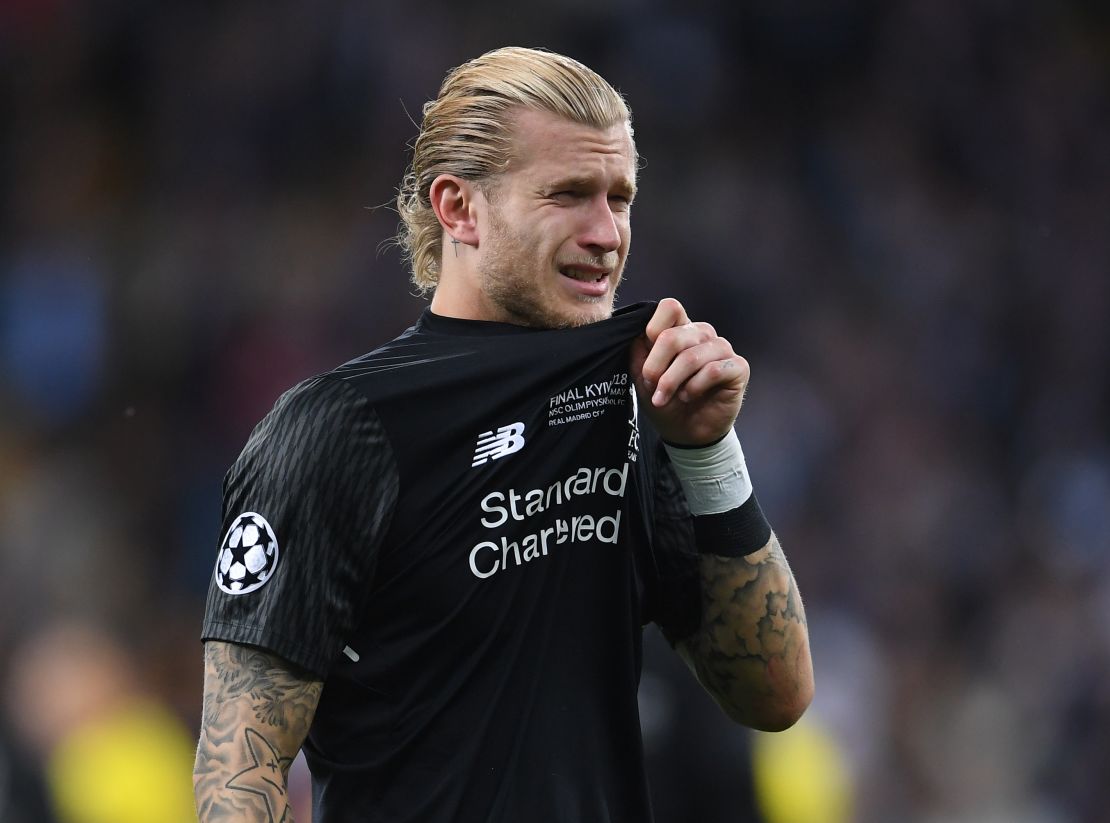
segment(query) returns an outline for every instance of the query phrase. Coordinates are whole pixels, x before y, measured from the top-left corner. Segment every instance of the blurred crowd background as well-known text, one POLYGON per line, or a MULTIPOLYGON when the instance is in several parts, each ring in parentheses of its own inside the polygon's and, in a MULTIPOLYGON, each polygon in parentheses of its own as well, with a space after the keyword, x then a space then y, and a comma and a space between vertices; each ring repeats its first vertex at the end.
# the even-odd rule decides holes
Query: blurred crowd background
MULTIPOLYGON (((422 107, 449 68, 500 44, 547 46, 593 66, 629 97, 643 163, 624 302, 673 295, 728 336, 754 370, 739 428, 760 499, 784 544, 807 602, 819 690, 814 706, 795 730, 773 737, 731 729, 650 629, 641 702, 660 823, 744 821, 775 823, 1083 823, 1110 820, 1110 4, 1094 0, 755 0, 575 0, 530 4, 160 0, 2 0, 0 14, 0 819, 7 823, 171 823, 192 818, 190 772, 201 699, 200 616, 219 537, 220 480, 253 426, 287 386, 370 349, 409 326, 421 309, 393 246, 395 192, 422 107)), ((299 766, 293 788, 302 807, 306 782, 299 766)))

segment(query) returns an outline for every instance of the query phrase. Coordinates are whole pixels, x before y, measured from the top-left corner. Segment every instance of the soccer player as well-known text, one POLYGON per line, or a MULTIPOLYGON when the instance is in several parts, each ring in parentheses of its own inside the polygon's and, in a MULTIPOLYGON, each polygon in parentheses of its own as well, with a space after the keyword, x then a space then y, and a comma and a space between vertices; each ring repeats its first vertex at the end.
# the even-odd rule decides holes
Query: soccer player
POLYGON ((416 324, 392 343, 288 391, 259 425, 225 479, 223 535, 206 609, 204 711, 194 779, 200 820, 290 820, 285 774, 301 748, 313 775, 314 821, 644 822, 651 819, 637 708, 642 626, 654 621, 730 718, 758 729, 784 730, 806 710, 813 688, 806 622, 791 570, 755 499, 734 428, 748 378, 748 364, 707 323, 694 323, 675 299, 612 310, 627 253, 638 160, 625 101, 603 78, 573 60, 545 51, 506 47, 450 71, 436 99, 428 104, 398 201, 414 282, 433 297, 416 324))

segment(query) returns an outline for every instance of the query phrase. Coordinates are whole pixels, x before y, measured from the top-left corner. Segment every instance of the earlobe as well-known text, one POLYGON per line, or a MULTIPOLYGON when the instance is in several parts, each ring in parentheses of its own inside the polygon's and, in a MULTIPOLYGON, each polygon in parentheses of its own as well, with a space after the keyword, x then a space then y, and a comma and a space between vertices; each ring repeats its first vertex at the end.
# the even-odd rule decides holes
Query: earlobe
POLYGON ((435 178, 431 185, 429 193, 432 207, 447 237, 448 242, 457 241, 470 246, 478 246, 478 236, 473 184, 454 175, 442 174, 435 178))

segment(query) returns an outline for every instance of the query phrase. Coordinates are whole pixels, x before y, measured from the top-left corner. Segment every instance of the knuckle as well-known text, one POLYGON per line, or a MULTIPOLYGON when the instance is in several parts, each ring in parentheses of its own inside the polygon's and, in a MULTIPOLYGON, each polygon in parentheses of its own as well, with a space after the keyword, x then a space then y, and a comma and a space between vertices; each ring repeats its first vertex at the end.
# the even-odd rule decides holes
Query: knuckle
POLYGON ((710 324, 706 322, 699 322, 690 324, 698 331, 700 341, 705 342, 710 340, 717 339, 718 336, 714 327, 710 324))
POLYGON ((679 327, 670 327, 663 330, 657 339, 657 344, 661 344, 666 347, 670 347, 679 345, 681 337, 681 331, 679 327))
POLYGON ((713 359, 725 361, 730 360, 734 354, 731 348, 727 342, 721 338, 717 338, 705 344, 713 352, 713 359))
POLYGON ((696 370, 702 361, 702 353, 695 347, 685 349, 679 354, 676 360, 680 361, 680 365, 687 368, 696 370))

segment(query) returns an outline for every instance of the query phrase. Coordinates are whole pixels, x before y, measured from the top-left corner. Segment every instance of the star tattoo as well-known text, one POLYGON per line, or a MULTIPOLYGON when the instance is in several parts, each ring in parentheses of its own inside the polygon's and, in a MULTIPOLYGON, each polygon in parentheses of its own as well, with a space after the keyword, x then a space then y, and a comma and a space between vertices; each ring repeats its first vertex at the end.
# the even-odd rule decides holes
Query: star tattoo
POLYGON ((252 766, 238 773, 227 782, 226 788, 258 795, 266 801, 271 823, 282 823, 289 819, 290 809, 288 801, 284 774, 294 758, 281 757, 272 745, 260 734, 253 729, 249 728, 244 732, 248 750, 254 762, 252 766))

